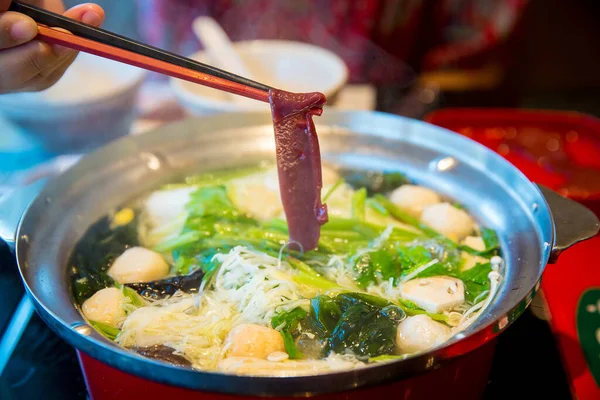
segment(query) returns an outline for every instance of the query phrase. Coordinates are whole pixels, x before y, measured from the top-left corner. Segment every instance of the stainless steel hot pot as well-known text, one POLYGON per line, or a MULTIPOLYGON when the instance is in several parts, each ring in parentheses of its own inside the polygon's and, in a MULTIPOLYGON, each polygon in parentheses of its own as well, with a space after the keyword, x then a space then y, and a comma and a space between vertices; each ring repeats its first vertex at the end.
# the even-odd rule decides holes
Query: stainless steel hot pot
POLYGON ((85 373, 104 365, 103 377, 86 377, 89 385, 116 372, 122 384, 128 375, 138 385, 145 381, 152 387, 170 388, 198 398, 226 398, 207 393, 231 395, 301 396, 345 392, 340 398, 356 398, 348 393, 366 393, 373 387, 396 387, 396 398, 413 398, 407 385, 416 375, 429 374, 475 352, 509 326, 528 306, 538 288, 546 264, 554 262, 562 250, 597 233, 599 224, 595 215, 584 207, 536 185, 496 153, 462 136, 420 121, 375 112, 340 112, 326 109, 323 116, 315 118, 324 160, 357 168, 402 170, 417 182, 431 186, 463 203, 475 217, 498 232, 506 265, 501 290, 487 311, 478 321, 437 350, 401 361, 371 366, 363 369, 319 376, 284 378, 264 378, 191 371, 150 360, 127 351, 104 338, 86 323, 70 296, 68 260, 71 250, 90 225, 109 210, 159 185, 189 174, 210 169, 252 164, 263 160, 274 161, 274 141, 270 115, 266 113, 231 114, 183 121, 140 136, 120 139, 85 157, 71 169, 47 183, 25 210, 18 206, 38 189, 34 186, 15 193, 3 207, 3 224, 0 232, 14 249, 25 286, 40 316, 57 334, 80 351, 85 373))

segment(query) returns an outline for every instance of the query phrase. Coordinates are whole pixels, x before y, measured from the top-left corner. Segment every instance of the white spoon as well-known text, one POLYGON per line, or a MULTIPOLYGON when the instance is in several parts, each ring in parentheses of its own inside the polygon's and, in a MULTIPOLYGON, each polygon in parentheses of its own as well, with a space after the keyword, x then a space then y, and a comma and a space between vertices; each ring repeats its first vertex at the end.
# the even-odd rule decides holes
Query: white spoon
MULTIPOLYGON (((199 17, 194 20, 192 28, 195 34, 202 44, 211 64, 216 67, 249 79, 255 80, 249 70, 235 50, 225 31, 221 27, 215 20, 209 17, 199 17)), ((257 101, 243 97, 229 94, 233 102, 240 104, 257 106, 257 101)))

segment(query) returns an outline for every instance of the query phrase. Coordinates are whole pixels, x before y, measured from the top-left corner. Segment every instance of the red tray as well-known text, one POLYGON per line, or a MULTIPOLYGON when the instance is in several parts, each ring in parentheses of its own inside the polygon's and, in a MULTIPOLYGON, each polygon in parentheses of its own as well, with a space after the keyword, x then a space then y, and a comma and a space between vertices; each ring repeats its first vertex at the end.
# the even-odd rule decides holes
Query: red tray
MULTIPOLYGON (((536 183, 543 184, 586 205, 600 215, 600 119, 580 113, 543 110, 486 109, 466 108, 449 108, 436 111, 426 116, 426 121, 452 130, 476 140, 502 155, 536 183)), ((550 324, 559 347, 574 398, 582 400, 600 399, 600 256, 600 236, 564 251, 557 264, 548 266, 544 274, 541 291, 550 317, 550 324)))

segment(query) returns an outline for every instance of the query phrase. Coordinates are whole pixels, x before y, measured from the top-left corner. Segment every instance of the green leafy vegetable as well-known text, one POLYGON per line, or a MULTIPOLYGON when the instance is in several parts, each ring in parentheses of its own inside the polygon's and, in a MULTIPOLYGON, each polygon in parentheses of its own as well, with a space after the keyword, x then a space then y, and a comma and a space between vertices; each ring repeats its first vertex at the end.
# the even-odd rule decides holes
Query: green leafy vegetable
POLYGON ((405 269, 409 269, 423 265, 433 260, 434 258, 432 251, 423 245, 414 245, 410 246, 402 246, 397 249, 399 260, 402 264, 405 269))
MULTIPOLYGON (((360 234, 367 239, 374 239, 381 235, 387 228, 386 226, 382 226, 368 222, 363 221, 359 221, 355 219, 348 219, 334 216, 330 216, 329 220, 321 229, 322 233, 326 235, 330 231, 353 231, 360 234)), ((396 240, 404 240, 408 241, 422 236, 417 233, 395 227, 394 227, 390 236, 396 240)))
POLYGON ((471 303, 484 292, 490 290, 490 284, 488 276, 492 269, 490 263, 478 263, 473 267, 460 273, 457 277, 463 281, 465 285, 465 300, 470 303, 471 303))
POLYGON ((129 298, 131 302, 132 305, 139 308, 145 305, 145 302, 141 296, 134 290, 126 286, 122 286, 121 289, 125 297, 129 298))
POLYGON ((324 278, 313 269, 307 264, 299 260, 289 256, 288 261, 292 267, 297 269, 298 273, 294 275, 293 280, 298 283, 304 284, 310 286, 320 289, 331 290, 343 290, 343 288, 337 284, 324 278))
POLYGON ((404 359, 408 356, 404 355, 389 355, 386 354, 375 357, 373 357, 369 358, 369 362, 377 363, 378 362, 385 362, 399 360, 404 359))
POLYGON ((304 357, 302 353, 297 349, 292 334, 296 329, 299 322, 308 316, 308 312, 300 307, 297 307, 287 312, 281 312, 273 317, 271 323, 272 328, 278 328, 283 338, 286 351, 291 359, 299 359, 304 357))
POLYGON ((381 280, 385 281, 391 278, 399 276, 400 270, 400 266, 393 254, 384 249, 381 249, 363 254, 357 259, 354 265, 354 269, 357 276, 356 281, 360 288, 365 289, 371 284, 376 284, 381 280))
POLYGON ((491 229, 487 228, 482 228, 481 231, 481 235, 485 245, 486 251, 488 251, 491 249, 498 249, 499 247, 499 243, 497 235, 495 231, 491 229))
POLYGON ((121 331, 117 328, 107 325, 106 324, 94 321, 90 321, 90 324, 103 335, 109 339, 113 341, 114 341, 121 331))
POLYGON ((176 237, 167 240, 162 242, 154 247, 154 250, 157 252, 163 253, 189 245, 198 242, 202 237, 202 233, 195 231, 190 231, 182 234, 176 237))
POLYGON ((459 272, 460 267, 462 263, 461 253, 458 248, 447 241, 439 238, 415 241, 411 246, 402 245, 398 246, 399 258, 404 268, 401 274, 403 279, 409 275, 413 278, 440 275, 445 275, 456 276, 459 272), (414 276, 412 274, 422 267, 435 259, 439 260, 414 276))
POLYGON ((389 213, 392 216, 401 222, 405 223, 414 227, 420 230, 426 234, 431 237, 443 237, 441 234, 420 222, 420 220, 412 215, 407 211, 400 208, 390 201, 383 195, 375 195, 375 200, 383 206, 389 213))
POLYGON ((474 255, 489 258, 499 254, 500 248, 499 240, 495 231, 491 229, 487 228, 481 228, 481 236, 484 242, 485 248, 482 252, 465 245, 461 245, 460 249, 472 255, 474 255))
POLYGON ((272 318, 272 322, 271 324, 273 328, 279 328, 283 330, 287 330, 291 331, 295 330, 299 322, 303 319, 308 315, 307 311, 300 307, 296 307, 289 311, 285 312, 281 312, 272 318))
POLYGON ((366 205, 378 214, 382 216, 386 217, 390 215, 388 211, 378 202, 374 199, 374 198, 370 197, 366 199, 366 205))
POLYGON ((445 314, 439 313, 430 313, 420 308, 412 302, 404 299, 398 299, 399 306, 407 315, 412 316, 417 315, 424 314, 428 316, 434 320, 441 322, 447 322, 448 318, 445 314))
POLYGON ((226 187, 223 185, 209 186, 200 188, 190 195, 190 199, 185 208, 192 213, 192 216, 206 216, 210 215, 217 216, 223 216, 230 217, 239 214, 228 196, 226 187))
POLYGON ((173 255, 175 260, 175 264, 173 268, 174 272, 178 275, 187 275, 194 270, 198 269, 197 261, 195 257, 179 255, 176 251, 173 255))
POLYGON ((300 359, 304 358, 304 354, 297 349, 293 336, 287 331, 280 331, 283 338, 285 348, 288 355, 290 359, 300 359))
POLYGON ((365 203, 367 196, 367 192, 365 188, 362 188, 354 192, 351 203, 352 205, 352 218, 357 220, 364 223, 365 217, 365 203))

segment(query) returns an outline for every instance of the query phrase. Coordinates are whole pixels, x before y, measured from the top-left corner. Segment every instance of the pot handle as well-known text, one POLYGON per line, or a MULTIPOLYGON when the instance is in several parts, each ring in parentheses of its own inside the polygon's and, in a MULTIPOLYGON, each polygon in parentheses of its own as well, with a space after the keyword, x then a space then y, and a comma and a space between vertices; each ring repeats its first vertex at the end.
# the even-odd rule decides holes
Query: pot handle
POLYGON ((18 187, 14 189, 0 198, 0 239, 4 241, 13 253, 15 249, 16 235, 19 224, 23 215, 31 203, 37 196, 44 186, 48 179, 40 179, 26 186, 18 187))
POLYGON ((556 192, 542 185, 536 184, 545 198, 553 218, 554 228, 554 241, 549 260, 549 263, 555 263, 562 251, 572 246, 577 243, 591 238, 599 232, 600 228, 600 222, 598 218, 591 210, 577 202, 562 196, 556 192))

